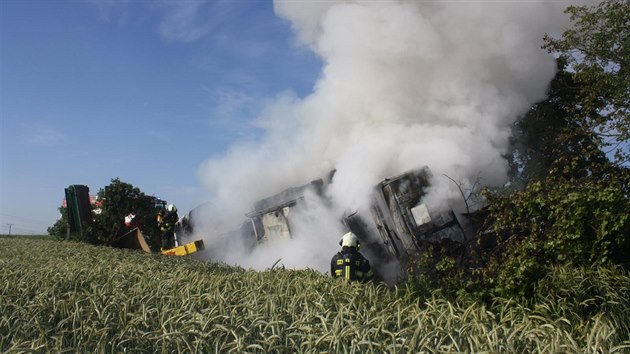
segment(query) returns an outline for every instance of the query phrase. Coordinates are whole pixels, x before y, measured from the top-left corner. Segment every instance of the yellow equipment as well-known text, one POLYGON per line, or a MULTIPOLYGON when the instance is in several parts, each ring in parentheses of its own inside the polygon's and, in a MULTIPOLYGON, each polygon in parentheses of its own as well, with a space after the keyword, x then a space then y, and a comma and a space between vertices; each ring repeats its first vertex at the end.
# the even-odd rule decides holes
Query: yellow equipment
MULTIPOLYGON (((139 228, 134 228, 134 229, 113 241, 110 245, 114 247, 140 250, 147 253, 151 253, 151 250, 139 228)), ((165 255, 186 256, 204 249, 204 245, 203 240, 198 240, 193 242, 167 250, 162 250, 161 253, 165 255)))
POLYGON ((204 245, 203 240, 198 240, 193 242, 173 248, 161 251, 162 254, 166 255, 185 256, 199 251, 204 249, 204 245))

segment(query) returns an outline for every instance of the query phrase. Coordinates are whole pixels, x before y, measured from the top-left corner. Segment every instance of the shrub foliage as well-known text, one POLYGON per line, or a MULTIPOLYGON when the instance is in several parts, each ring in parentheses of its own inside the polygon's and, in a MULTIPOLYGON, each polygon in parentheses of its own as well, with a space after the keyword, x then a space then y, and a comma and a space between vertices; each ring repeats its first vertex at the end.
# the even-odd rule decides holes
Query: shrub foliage
POLYGON ((157 213, 152 197, 146 195, 139 189, 130 184, 116 178, 111 180, 110 184, 98 192, 98 198, 102 204, 100 213, 95 215, 93 224, 86 233, 86 237, 89 242, 97 244, 107 244, 117 237, 122 235, 130 231, 130 227, 125 226, 124 219, 129 214, 135 214, 135 222, 131 227, 139 227, 145 236, 149 245, 154 249, 159 249, 159 230, 156 218, 157 213))
POLYGON ((549 178, 543 181, 531 182, 525 190, 504 196, 488 194, 489 202, 500 247, 487 270, 486 279, 501 294, 530 295, 537 281, 543 277, 553 265, 563 265, 576 267, 611 264, 627 264, 630 251, 630 200, 628 189, 630 173, 626 170, 611 175, 566 180, 549 178))

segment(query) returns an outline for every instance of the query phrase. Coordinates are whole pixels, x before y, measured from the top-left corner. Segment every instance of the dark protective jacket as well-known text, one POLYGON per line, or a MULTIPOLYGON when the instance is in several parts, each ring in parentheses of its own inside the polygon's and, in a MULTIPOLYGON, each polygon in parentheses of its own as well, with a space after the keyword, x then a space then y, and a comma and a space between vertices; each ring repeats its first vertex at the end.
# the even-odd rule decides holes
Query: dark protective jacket
POLYGON ((336 278, 342 278, 348 281, 358 281, 365 282, 372 279, 373 275, 369 261, 353 247, 344 247, 341 251, 334 255, 331 261, 331 275, 336 278))
POLYGON ((160 219, 159 224, 160 229, 162 232, 162 249, 170 249, 175 247, 175 242, 174 227, 178 220, 178 215, 175 211, 173 212, 168 212, 160 219))
POLYGON ((160 228, 162 232, 171 231, 175 228, 174 227, 178 220, 178 216, 177 212, 173 211, 174 212, 166 212, 166 214, 160 219, 159 224, 160 228))

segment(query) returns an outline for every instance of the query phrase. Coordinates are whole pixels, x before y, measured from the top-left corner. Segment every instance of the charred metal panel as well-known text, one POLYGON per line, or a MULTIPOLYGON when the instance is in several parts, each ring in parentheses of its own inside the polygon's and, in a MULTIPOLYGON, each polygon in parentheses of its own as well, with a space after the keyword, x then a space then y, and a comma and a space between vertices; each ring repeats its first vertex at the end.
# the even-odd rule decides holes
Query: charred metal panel
POLYGON ((287 240, 291 238, 288 215, 289 216, 290 207, 285 207, 281 209, 262 215, 261 220, 263 227, 264 233, 260 239, 266 241, 271 240, 287 240))
POLYGON ((422 251, 424 243, 437 243, 445 239, 458 242, 464 242, 464 233, 452 210, 443 211, 431 210, 429 206, 421 203, 432 175, 427 167, 410 171, 390 179, 386 179, 377 185, 371 210, 373 219, 388 250, 399 259, 404 259, 422 251))
POLYGON ((449 210, 444 212, 436 213, 432 216, 432 221, 433 227, 423 235, 424 239, 428 242, 434 243, 438 243, 446 239, 457 242, 465 242, 465 234, 453 211, 449 210))
MULTIPOLYGON (((425 167, 417 170, 413 170, 392 178, 386 179, 377 185, 375 192, 375 206, 372 213, 376 212, 375 219, 379 220, 382 225, 383 232, 389 234, 388 237, 398 244, 399 252, 399 257, 406 258, 420 251, 417 236, 421 230, 413 216, 412 209, 417 206, 424 195, 426 194, 425 189, 429 184, 429 179, 432 173, 425 167)), ((425 226, 421 228, 426 228, 429 226, 425 226)))
POLYGON ((257 240, 262 241, 277 239, 291 239, 290 229, 291 231, 290 222, 288 218, 291 208, 295 206, 303 199, 305 194, 308 190, 312 190, 318 195, 322 195, 323 181, 320 179, 302 186, 290 188, 270 197, 262 199, 254 203, 254 210, 246 215, 250 219, 255 236, 257 240))
POLYGON ((394 228, 395 222, 386 200, 386 196, 382 193, 378 193, 378 188, 374 196, 370 210, 372 221, 376 226, 379 236, 382 240, 383 244, 387 246, 387 249, 392 256, 396 258, 406 258, 407 254, 406 248, 407 249, 409 242, 405 242, 394 228))
POLYGON ((369 253, 374 256, 373 261, 377 260, 381 262, 387 262, 398 257, 398 252, 396 246, 387 238, 382 238, 378 230, 378 226, 375 227, 371 220, 366 220, 358 213, 356 212, 343 217, 343 222, 348 229, 353 231, 361 241, 362 250, 368 250, 369 253))

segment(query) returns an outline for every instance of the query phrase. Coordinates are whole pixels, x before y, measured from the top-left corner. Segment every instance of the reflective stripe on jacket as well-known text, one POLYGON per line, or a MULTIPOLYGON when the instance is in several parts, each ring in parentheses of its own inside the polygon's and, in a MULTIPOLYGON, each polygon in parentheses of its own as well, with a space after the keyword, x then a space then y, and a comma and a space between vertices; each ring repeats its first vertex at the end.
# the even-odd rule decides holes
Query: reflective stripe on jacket
POLYGON ((374 276, 368 260, 355 249, 351 248, 349 249, 345 249, 334 255, 331 261, 331 276, 338 278, 342 278, 347 281, 361 281, 363 282, 368 281, 374 276))

